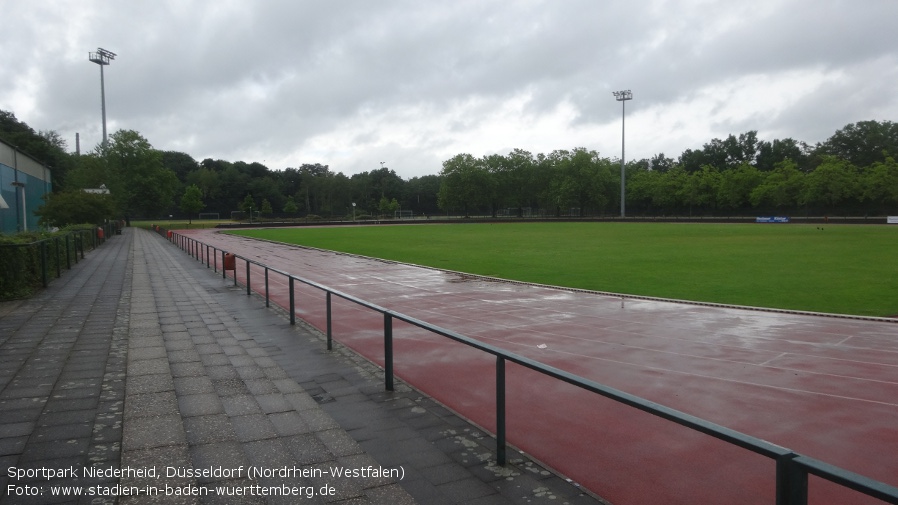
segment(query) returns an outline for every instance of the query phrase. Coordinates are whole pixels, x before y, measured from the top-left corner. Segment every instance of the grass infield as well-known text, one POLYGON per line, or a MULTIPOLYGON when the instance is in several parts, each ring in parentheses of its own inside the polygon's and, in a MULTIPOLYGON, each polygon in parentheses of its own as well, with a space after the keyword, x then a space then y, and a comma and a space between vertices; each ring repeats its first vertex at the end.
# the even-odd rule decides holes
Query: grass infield
POLYGON ((241 235, 483 275, 567 287, 697 301, 870 316, 895 316, 898 312, 898 268, 895 257, 898 246, 898 226, 860 225, 734 224, 573 223, 500 223, 484 224, 282 228, 235 231, 241 235))

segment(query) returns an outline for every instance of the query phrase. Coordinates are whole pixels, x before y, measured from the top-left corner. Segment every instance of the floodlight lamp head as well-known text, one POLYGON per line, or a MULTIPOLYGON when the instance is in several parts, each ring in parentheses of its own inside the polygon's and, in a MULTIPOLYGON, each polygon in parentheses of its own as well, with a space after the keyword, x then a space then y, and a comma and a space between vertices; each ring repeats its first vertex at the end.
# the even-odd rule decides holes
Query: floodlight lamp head
POLYGON ((614 91, 613 94, 615 96, 616 100, 620 101, 631 100, 632 98, 632 92, 629 90, 624 90, 620 91, 614 91))
POLYGON ((89 53, 89 60, 100 65, 110 65, 111 60, 115 59, 116 54, 102 48, 98 48, 96 53, 89 53))

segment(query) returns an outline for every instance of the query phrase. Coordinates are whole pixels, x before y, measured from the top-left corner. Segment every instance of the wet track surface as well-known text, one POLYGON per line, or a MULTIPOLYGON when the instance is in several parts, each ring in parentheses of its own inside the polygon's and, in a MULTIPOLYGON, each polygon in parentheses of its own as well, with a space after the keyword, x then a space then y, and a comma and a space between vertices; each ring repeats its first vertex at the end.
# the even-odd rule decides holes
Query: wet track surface
MULTIPOLYGON (((898 324, 885 320, 843 318, 762 311, 620 297, 492 280, 391 262, 230 236, 209 229, 178 233, 371 302, 613 387, 893 485, 898 483, 898 324)), ((773 461, 511 364, 507 368, 508 442, 613 503, 773 503, 776 469, 773 461)), ((490 431, 495 429, 495 358, 405 324, 394 325, 394 363, 396 375, 490 431)), ((383 316, 345 301, 334 299, 334 338, 379 364, 383 362, 383 316)), ((297 316, 319 328, 325 328, 325 294, 297 283, 297 316)), ((856 494, 812 477, 810 481, 811 503, 868 503, 856 494)), ((287 280, 272 274, 269 279, 272 301, 286 306, 287 280)), ((263 272, 252 267, 253 289, 262 290, 263 272)), ((243 284, 245 264, 238 260, 237 279, 243 284)))

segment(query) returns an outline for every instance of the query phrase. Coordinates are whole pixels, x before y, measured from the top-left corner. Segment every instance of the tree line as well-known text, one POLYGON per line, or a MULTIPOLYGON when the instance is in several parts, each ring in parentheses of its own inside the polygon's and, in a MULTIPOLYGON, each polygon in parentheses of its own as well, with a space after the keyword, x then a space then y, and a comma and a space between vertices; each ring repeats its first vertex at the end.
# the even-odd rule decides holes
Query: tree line
MULTIPOLYGON (((699 149, 687 149, 675 160, 661 153, 650 158, 628 162, 625 166, 625 207, 628 216, 768 215, 881 215, 898 213, 898 169, 894 157, 898 149, 898 123, 865 121, 845 126, 826 141, 813 146, 791 139, 759 141, 756 130, 713 140, 699 149)), ((469 154, 459 154, 443 163, 438 205, 463 213, 520 216, 619 216, 621 176, 620 160, 601 156, 596 151, 577 148, 535 155, 517 148, 505 156, 494 154, 476 158, 469 154)))
MULTIPOLYGON (((62 225, 99 213, 118 218, 196 217, 198 211, 218 213, 225 220, 236 210, 274 217, 315 217, 335 219, 384 215, 392 217, 398 209, 415 215, 570 216, 615 216, 620 209, 620 161, 582 147, 534 155, 522 149, 479 157, 461 153, 443 162, 439 174, 403 179, 386 167, 347 176, 321 163, 307 163, 274 171, 260 163, 209 159, 198 161, 185 152, 157 150, 135 130, 120 130, 110 135, 108 143, 79 156, 66 152, 66 143, 54 131, 35 132, 8 112, 0 111, 0 136, 50 165, 54 190, 43 210, 47 224, 62 225), (103 184, 111 191, 109 197, 83 194, 83 188, 96 188, 103 184)), ((758 140, 756 130, 709 141, 699 149, 687 149, 676 160, 661 153, 649 158, 627 162, 625 169, 627 216, 718 215, 875 215, 898 214, 898 167, 893 157, 898 150, 898 125, 889 121, 864 121, 845 126, 824 142, 813 146, 792 139, 758 140)))

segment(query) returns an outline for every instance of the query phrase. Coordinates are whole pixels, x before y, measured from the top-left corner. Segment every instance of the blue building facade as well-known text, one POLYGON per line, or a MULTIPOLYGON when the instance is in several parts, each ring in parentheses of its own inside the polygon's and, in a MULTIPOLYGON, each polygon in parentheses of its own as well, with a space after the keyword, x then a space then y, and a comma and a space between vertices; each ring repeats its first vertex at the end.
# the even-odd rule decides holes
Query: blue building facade
POLYGON ((33 212, 43 204, 45 195, 51 191, 51 172, 44 164, 27 155, 4 141, 0 140, 0 233, 11 234, 21 231, 31 231, 39 229, 37 216, 33 212))

